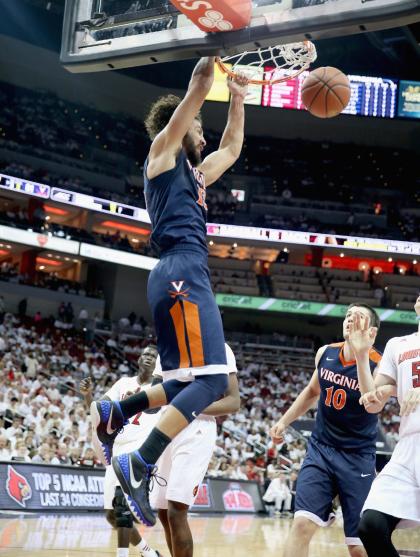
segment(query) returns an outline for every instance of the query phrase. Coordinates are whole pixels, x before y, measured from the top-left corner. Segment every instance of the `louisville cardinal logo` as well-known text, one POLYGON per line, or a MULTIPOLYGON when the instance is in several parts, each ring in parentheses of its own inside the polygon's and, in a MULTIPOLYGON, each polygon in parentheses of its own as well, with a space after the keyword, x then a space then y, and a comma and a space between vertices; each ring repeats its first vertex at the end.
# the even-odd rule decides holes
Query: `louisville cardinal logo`
POLYGON ((25 501, 32 497, 32 490, 27 480, 24 476, 20 474, 10 465, 8 465, 8 474, 6 484, 6 489, 9 496, 17 503, 23 507, 27 507, 25 501))

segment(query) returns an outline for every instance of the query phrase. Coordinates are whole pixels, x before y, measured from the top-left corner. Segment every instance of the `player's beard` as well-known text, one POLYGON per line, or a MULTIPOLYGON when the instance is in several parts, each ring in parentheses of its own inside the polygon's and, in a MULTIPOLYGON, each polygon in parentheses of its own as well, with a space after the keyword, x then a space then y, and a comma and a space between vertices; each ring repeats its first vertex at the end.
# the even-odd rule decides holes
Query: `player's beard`
POLYGON ((187 135, 184 140, 184 148, 188 159, 192 166, 196 167, 200 165, 202 161, 201 157, 201 153, 199 149, 193 142, 189 136, 187 135))

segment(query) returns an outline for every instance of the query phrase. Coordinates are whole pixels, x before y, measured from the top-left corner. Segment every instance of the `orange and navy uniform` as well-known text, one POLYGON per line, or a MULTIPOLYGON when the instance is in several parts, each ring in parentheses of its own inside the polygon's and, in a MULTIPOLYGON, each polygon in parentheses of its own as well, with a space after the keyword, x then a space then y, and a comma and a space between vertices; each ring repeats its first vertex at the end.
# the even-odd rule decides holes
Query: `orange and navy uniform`
MULTIPOLYGON (((312 436, 317 440, 340 449, 355 449, 375 451, 378 425, 377 415, 367 413, 363 406, 358 403, 361 395, 359 388, 356 361, 345 361, 343 353, 344 342, 328 345, 320 359, 317 369, 321 392, 317 411, 316 426, 312 436)), ((373 373, 381 358, 381 354, 373 347, 369 354, 370 368, 373 373)))
POLYGON ((212 292, 207 257, 205 183, 204 174, 191 165, 185 153, 182 149, 173 168, 150 180, 147 177, 147 160, 145 166, 144 176, 146 204, 152 224, 151 243, 160 253, 160 260, 149 276, 147 293, 155 324, 158 348, 163 372, 189 368, 193 374, 206 374, 227 373, 225 343, 220 312, 212 292))

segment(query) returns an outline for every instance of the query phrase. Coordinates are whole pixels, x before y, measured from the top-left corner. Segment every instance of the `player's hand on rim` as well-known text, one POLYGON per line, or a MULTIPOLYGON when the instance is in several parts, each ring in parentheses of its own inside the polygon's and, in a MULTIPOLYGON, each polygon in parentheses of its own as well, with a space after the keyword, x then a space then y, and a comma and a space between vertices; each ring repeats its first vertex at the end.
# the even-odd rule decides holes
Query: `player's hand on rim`
POLYGON ((361 355, 368 352, 372 347, 374 343, 377 331, 377 327, 369 327, 369 318, 357 311, 352 318, 351 322, 349 324, 349 335, 348 340, 352 349, 356 355, 361 355))
POLYGON ((243 99, 247 96, 248 92, 248 87, 249 79, 244 73, 238 72, 234 78, 229 77, 227 80, 228 89, 232 95, 243 99))
POLYGON ((416 410, 420 403, 420 387, 409 389, 405 395, 400 409, 400 416, 407 416, 412 413, 416 410))

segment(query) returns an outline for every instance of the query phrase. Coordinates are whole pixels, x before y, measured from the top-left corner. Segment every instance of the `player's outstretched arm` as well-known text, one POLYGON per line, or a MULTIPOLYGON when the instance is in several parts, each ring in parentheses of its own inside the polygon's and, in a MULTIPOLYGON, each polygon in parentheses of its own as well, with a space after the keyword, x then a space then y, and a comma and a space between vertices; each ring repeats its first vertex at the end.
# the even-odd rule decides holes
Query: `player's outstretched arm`
POLYGON ((320 395, 320 388, 317 369, 319 361, 327 346, 323 346, 317 352, 315 360, 315 370, 308 385, 305 388, 300 394, 289 409, 270 430, 270 435, 274 443, 282 443, 285 431, 291 423, 303 415, 315 405, 320 395))
POLYGON ((248 91, 248 78, 239 74, 234 81, 228 80, 228 86, 231 93, 231 99, 227 123, 218 150, 206 157, 199 168, 204 173, 207 187, 219 179, 224 173, 228 169, 232 166, 239 157, 242 149, 244 137, 244 123, 245 119, 244 106, 244 101, 248 91))
POLYGON ((222 416, 234 413, 238 411, 240 407, 240 397, 238 380, 236 373, 230 373, 228 379, 228 388, 223 398, 213 403, 203 411, 204 414, 212 416, 222 416))
POLYGON ((176 156, 182 145, 182 142, 198 114, 210 90, 214 80, 214 71, 215 57, 204 57, 198 62, 193 72, 186 95, 176 109, 166 127, 157 135, 152 144, 149 155, 149 165, 155 159, 163 156, 167 159, 176 156))
POLYGON ((291 423, 303 415, 316 404, 320 394, 320 389, 317 370, 315 370, 310 382, 300 394, 289 409, 270 430, 270 435, 274 443, 282 443, 286 429, 291 423))

